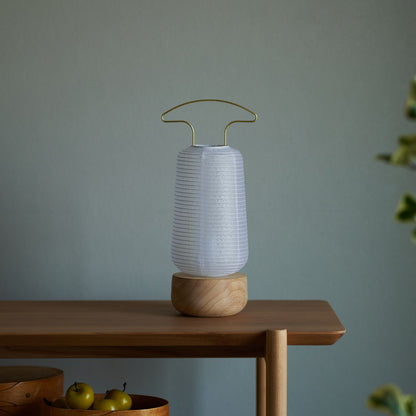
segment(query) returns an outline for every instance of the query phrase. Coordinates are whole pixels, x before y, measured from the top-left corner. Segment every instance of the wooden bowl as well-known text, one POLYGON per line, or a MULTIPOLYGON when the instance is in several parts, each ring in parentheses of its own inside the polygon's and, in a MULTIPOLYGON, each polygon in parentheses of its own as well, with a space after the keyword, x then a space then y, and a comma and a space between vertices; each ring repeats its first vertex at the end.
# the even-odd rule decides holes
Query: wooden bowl
POLYGON ((0 368, 0 416, 25 416, 29 415, 33 416, 37 416, 41 414, 42 403, 44 397, 57 396, 63 394, 64 377, 63 371, 55 368, 32 366, 5 366, 0 368))
MULTIPOLYGON (((128 410, 118 410, 114 411, 102 410, 89 410, 73 409, 57 408, 45 403, 42 415, 47 416, 102 416, 112 414, 110 415, 123 416, 169 416, 169 405, 167 400, 160 398, 151 396, 130 394, 132 401, 132 409, 128 410)), ((95 394, 95 399, 100 399, 104 398, 105 394, 95 394)))

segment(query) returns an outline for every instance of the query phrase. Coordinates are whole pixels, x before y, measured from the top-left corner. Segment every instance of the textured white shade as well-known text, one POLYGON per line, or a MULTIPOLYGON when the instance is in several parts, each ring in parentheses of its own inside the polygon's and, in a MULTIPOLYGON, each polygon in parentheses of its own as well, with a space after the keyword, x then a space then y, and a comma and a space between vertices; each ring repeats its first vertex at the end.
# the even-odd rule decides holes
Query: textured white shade
POLYGON ((196 276, 221 277, 237 272, 246 264, 248 257, 248 246, 243 158, 239 151, 228 146, 208 146, 198 145, 191 146, 180 152, 177 159, 175 193, 175 202, 171 252, 173 262, 182 272, 196 276))

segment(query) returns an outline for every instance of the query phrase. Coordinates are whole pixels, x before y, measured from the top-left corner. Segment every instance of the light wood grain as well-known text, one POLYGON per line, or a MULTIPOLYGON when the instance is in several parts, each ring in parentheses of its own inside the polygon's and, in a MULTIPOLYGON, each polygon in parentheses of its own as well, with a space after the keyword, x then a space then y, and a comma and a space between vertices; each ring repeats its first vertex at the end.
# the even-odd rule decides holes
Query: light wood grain
POLYGON ((287 416, 287 332, 285 328, 281 330, 267 330, 266 341, 266 416, 287 416))
POLYGON ((257 357, 256 360, 256 416, 266 416, 266 365, 264 357, 257 357))
POLYGON ((237 273, 224 277, 216 278, 191 276, 184 273, 176 273, 172 276, 171 297, 172 303, 176 310, 184 314, 199 317, 222 317, 235 315, 243 310, 247 303, 248 296, 247 291, 247 276, 242 273, 237 273))
POLYGON ((286 301, 254 300, 248 302, 243 311, 234 316, 219 318, 200 318, 183 316, 174 309, 170 301, 0 301, 0 358, 61 357, 257 357, 265 355, 266 331, 271 328, 287 328, 289 345, 331 345, 345 333, 345 329, 327 301, 286 301))

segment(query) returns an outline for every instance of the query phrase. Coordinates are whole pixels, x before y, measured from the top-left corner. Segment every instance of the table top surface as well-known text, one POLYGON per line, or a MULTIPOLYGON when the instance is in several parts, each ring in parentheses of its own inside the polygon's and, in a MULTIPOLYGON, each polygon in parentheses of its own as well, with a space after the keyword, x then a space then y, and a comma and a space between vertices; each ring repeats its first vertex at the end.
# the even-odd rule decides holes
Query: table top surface
POLYGON ((235 316, 218 318, 200 318, 181 315, 173 307, 170 301, 0 301, 0 358, 59 357, 255 357, 264 355, 266 330, 288 329, 288 345, 329 345, 334 343, 345 333, 345 329, 328 302, 319 300, 250 300, 244 310, 235 316))

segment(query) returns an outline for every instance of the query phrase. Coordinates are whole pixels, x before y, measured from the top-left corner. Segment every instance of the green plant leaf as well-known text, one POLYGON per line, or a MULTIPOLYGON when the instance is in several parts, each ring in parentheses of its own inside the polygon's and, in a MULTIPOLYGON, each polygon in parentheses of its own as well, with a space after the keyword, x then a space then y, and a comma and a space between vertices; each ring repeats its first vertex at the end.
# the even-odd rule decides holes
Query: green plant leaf
POLYGON ((399 388, 392 384, 388 384, 382 386, 375 390, 373 392, 368 398, 367 402, 367 406, 374 410, 380 411, 393 416, 407 416, 407 410, 405 406, 406 401, 403 399, 408 396, 403 396, 399 388))
POLYGON ((411 416, 415 416, 416 414, 416 400, 415 396, 411 395, 407 395, 403 397, 405 409, 407 413, 407 415, 411 416))
POLYGON ((411 148, 414 146, 416 146, 416 136, 414 135, 403 135, 398 137, 398 142, 400 146, 404 146, 410 148, 411 148))
POLYGON ((416 165, 416 136, 412 135, 403 135, 398 138, 399 147, 393 152, 390 159, 390 163, 394 165, 401 165, 413 167, 416 165))
POLYGON ((408 117, 412 119, 416 119, 416 76, 412 79, 410 87, 409 96, 406 103, 405 112, 408 117))
POLYGON ((406 114, 408 118, 412 119, 416 119, 416 101, 414 100, 408 100, 407 104, 406 105, 406 114))
POLYGON ((410 194, 404 194, 399 201, 398 206, 395 213, 395 217, 397 221, 404 222, 416 222, 416 199, 410 194))
POLYGON ((391 154, 380 154, 376 156, 376 159, 382 161, 389 163, 391 162, 391 154))
POLYGON ((414 229, 413 230, 411 236, 412 242, 416 244, 416 228, 414 229))
POLYGON ((406 194, 403 196, 404 200, 404 201, 408 207, 416 212, 416 199, 410 194, 406 194))

